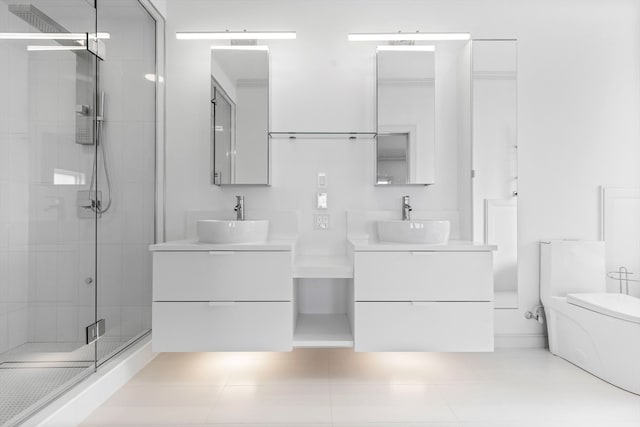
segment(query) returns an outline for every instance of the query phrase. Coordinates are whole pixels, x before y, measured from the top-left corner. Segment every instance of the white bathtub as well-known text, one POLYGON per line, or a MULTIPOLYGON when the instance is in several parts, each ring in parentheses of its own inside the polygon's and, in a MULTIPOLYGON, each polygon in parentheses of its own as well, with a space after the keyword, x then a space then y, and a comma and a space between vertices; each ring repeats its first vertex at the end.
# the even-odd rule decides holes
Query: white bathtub
POLYGON ((603 293, 570 293, 565 297, 553 296, 546 308, 550 351, 589 372, 612 384, 636 394, 640 394, 640 299, 623 294, 603 293))

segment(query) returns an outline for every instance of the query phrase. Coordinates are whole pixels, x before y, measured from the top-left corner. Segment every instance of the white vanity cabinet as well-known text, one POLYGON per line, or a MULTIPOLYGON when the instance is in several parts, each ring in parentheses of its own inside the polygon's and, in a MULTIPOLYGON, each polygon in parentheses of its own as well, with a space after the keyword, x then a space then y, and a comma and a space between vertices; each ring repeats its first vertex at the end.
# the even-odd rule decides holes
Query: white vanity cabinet
POLYGON ((157 352, 230 351, 291 351, 293 338, 292 251, 287 245, 265 245, 261 246, 184 244, 161 244, 152 246, 153 253, 153 310, 152 317, 153 339, 153 350, 157 352))
POLYGON ((388 245, 364 245, 354 245, 354 339, 356 351, 493 351, 493 272, 491 247, 468 244, 429 249, 423 247, 390 250, 388 245))

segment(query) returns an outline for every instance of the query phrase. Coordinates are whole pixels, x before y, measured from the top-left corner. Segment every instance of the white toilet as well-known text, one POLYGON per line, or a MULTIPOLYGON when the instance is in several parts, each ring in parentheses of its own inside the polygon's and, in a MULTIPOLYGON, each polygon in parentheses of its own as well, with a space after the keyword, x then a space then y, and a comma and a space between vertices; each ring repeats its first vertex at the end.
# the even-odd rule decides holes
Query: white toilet
POLYGON ((546 316, 550 351, 589 372, 612 384, 640 395, 640 299, 623 294, 606 292, 605 242, 587 241, 561 241, 541 242, 540 293, 546 316))

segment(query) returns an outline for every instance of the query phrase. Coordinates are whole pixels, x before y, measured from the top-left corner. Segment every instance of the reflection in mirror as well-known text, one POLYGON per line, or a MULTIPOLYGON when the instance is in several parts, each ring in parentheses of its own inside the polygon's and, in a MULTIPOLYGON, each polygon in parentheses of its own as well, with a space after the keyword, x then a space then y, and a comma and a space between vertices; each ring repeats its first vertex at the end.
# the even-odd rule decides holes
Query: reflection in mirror
POLYGON ((409 132, 405 133, 396 133, 378 134, 377 139, 377 162, 378 166, 377 177, 377 184, 408 183, 409 179, 408 155, 409 145, 409 132))
POLYGON ((518 301, 517 268, 517 89, 517 40, 473 40, 473 167, 475 174, 473 181, 474 241, 497 245, 498 249, 494 254, 495 308, 517 308, 518 301))
POLYGON ((426 45, 400 46, 379 46, 377 53, 377 158, 377 185, 433 184, 435 180, 435 47, 426 45))
POLYGON ((269 124, 269 53, 266 46, 214 46, 211 52, 211 100, 212 167, 212 183, 217 185, 240 184, 269 185, 269 144, 268 140, 269 124))

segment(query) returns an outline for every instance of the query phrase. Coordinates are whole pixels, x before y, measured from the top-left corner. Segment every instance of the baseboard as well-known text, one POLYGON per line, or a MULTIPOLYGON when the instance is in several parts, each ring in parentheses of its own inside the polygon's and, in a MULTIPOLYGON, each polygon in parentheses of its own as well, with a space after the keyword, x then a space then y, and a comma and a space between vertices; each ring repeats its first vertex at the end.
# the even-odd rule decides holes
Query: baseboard
POLYGON ((545 334, 496 334, 494 337, 494 346, 496 349, 515 348, 547 348, 547 338, 545 334))
POLYGON ((80 424, 86 417, 103 403, 114 393, 127 382, 156 356, 151 350, 151 336, 148 335, 123 353, 99 368, 97 372, 90 376, 28 420, 22 425, 29 427, 74 427, 80 424))

